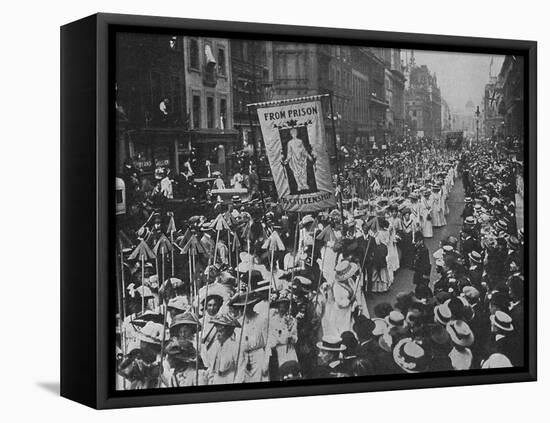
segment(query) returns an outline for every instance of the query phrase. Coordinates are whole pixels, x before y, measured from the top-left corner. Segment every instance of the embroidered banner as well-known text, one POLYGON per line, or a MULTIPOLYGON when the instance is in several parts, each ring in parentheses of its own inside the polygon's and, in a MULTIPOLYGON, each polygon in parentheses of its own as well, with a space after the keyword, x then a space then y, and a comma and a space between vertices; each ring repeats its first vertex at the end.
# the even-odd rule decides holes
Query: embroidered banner
POLYGON ((265 107, 258 105, 257 111, 268 158, 276 188, 284 209, 293 212, 310 212, 322 210, 336 206, 336 202, 326 143, 324 124, 321 101, 302 101, 291 103, 286 99, 282 104, 265 107))

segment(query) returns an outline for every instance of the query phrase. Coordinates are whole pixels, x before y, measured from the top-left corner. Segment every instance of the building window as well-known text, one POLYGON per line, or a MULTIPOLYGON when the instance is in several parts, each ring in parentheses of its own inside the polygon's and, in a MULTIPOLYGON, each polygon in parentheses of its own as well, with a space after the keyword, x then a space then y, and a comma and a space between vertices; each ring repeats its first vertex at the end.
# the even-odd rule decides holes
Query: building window
POLYGON ((169 42, 169 46, 170 50, 175 51, 181 51, 181 43, 180 39, 176 36, 171 36, 169 42))
POLYGON ((193 38, 191 38, 189 42, 189 66, 190 68, 198 70, 199 68, 199 43, 197 39, 193 38))
POLYGON ((193 95, 192 102, 192 109, 193 117, 192 115, 193 123, 193 128, 200 128, 201 124, 201 100, 200 95, 193 95))
POLYGON ((215 115, 214 98, 212 97, 207 97, 207 127, 210 128, 214 128, 215 126, 215 115))
POLYGON ((219 49, 218 50, 218 74, 221 76, 226 76, 226 61, 225 50, 221 48, 219 49))
POLYGON ((221 99, 220 100, 220 120, 221 126, 219 126, 223 129, 227 129, 228 128, 227 121, 227 100, 223 98, 221 99))
POLYGON ((417 116, 417 112, 418 111, 414 110, 413 109, 412 114, 415 118, 417 116))

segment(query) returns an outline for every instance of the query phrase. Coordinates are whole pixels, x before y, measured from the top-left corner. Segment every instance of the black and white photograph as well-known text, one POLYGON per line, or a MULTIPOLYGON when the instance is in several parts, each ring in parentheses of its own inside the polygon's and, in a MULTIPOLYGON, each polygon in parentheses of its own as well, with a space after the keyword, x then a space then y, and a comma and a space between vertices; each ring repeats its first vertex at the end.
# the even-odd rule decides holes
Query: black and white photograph
POLYGON ((119 32, 116 39, 115 103, 116 127, 116 212, 116 324, 115 378, 116 390, 161 389, 226 384, 378 376, 523 367, 525 347, 524 298, 529 287, 524 268, 524 60, 522 56, 219 38, 179 34, 119 32), (326 196, 311 197, 308 193, 317 192, 316 172, 328 174, 327 194, 336 200, 327 208, 326 196), (312 119, 313 113, 320 124, 315 132, 303 120, 288 124, 289 119, 312 119), (287 122, 284 129, 265 128, 270 117, 287 122), (328 159, 317 158, 311 145, 321 146, 328 159), (272 156, 269 146, 274 136, 277 142, 272 156), (286 184, 286 191, 277 184, 278 177, 286 184))

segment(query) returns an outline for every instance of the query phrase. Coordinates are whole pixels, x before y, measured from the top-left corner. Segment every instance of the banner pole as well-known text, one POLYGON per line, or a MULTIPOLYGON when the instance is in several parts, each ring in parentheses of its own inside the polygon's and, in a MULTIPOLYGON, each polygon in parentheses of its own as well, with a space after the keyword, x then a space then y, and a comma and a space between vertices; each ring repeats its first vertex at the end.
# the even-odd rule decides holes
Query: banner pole
POLYGON ((334 121, 333 102, 333 95, 331 91, 329 94, 330 107, 331 125, 332 125, 333 141, 335 152, 336 165, 337 177, 337 187, 338 191, 340 212, 341 216, 342 228, 342 235, 344 232, 344 217, 342 201, 342 189, 340 186, 340 171, 338 154, 338 150, 336 133, 336 129, 334 121))
POLYGON ((265 219, 266 213, 266 208, 263 194, 262 185, 259 169, 259 148, 257 148, 256 138, 254 134, 252 123, 252 118, 249 104, 247 106, 247 111, 248 115, 249 125, 251 129, 254 151, 254 162, 256 166, 256 171, 258 178, 258 188, 260 196, 262 207, 262 213, 265 219))

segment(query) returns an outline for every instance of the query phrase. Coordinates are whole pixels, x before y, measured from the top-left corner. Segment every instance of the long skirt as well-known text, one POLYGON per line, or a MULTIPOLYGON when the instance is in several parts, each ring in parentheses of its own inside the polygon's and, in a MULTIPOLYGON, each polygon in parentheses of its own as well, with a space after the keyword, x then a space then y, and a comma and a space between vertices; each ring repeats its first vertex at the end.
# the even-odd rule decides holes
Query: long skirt
POLYGON ((402 233, 402 238, 399 244, 399 247, 401 251, 401 256, 400 263, 401 267, 406 268, 410 268, 411 265, 414 258, 414 251, 412 241, 412 233, 402 233))
POLYGON ((384 268, 378 269, 374 268, 372 276, 372 289, 371 287, 372 292, 376 292, 380 293, 388 291, 391 285, 390 273, 387 267, 382 267, 384 268))
POLYGON ((430 220, 424 220, 422 224, 422 233, 425 239, 426 238, 432 238, 433 236, 433 230, 432 221, 430 220))
POLYGON ((249 352, 242 352, 236 380, 237 383, 246 383, 266 381, 268 379, 262 374, 264 369, 265 361, 268 358, 263 348, 259 348, 249 352))
POLYGON ((441 227, 446 225, 446 221, 445 214, 443 209, 438 209, 440 210, 434 211, 432 212, 433 218, 432 222, 431 222, 434 228, 436 228, 441 227))
POLYGON ((390 271, 391 280, 393 283, 393 272, 397 271, 400 267, 400 263, 398 251, 396 244, 392 242, 390 242, 388 246, 387 263, 388 270, 390 271))

